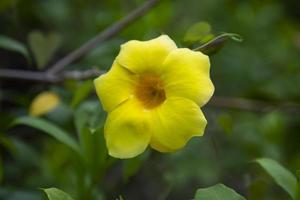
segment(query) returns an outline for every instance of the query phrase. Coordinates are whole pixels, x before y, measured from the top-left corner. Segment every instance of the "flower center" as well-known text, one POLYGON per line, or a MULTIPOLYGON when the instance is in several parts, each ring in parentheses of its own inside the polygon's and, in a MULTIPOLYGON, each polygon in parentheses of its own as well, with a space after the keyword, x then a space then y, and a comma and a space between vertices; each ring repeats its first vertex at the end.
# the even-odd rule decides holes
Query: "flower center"
POLYGON ((135 94, 137 98, 141 101, 145 108, 150 109, 156 107, 162 103, 163 103, 166 98, 164 89, 162 81, 157 76, 153 75, 145 74, 146 75, 141 75, 138 82, 136 86, 135 94))

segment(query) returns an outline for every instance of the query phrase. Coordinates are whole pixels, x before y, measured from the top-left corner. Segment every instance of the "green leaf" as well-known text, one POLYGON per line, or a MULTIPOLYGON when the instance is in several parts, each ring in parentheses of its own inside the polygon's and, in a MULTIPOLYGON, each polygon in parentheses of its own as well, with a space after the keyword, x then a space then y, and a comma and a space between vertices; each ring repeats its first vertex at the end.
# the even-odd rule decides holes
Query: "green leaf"
POLYGON ((27 49, 24 44, 21 43, 11 38, 1 35, 0 36, 0 48, 3 48, 7 50, 14 51, 20 53, 30 62, 30 58, 29 53, 27 49))
POLYGON ((78 133, 80 133, 81 132, 83 127, 87 127, 91 129, 96 129, 103 126, 105 118, 106 115, 102 109, 98 100, 94 101, 86 101, 79 106, 76 110, 74 114, 74 119, 76 128, 78 133))
POLYGON ((295 176, 289 171, 276 161, 268 158, 261 158, 254 161, 256 161, 275 181, 278 185, 284 189, 294 200, 296 196, 297 184, 297 180, 295 176))
POLYGON ((82 102, 82 100, 83 100, 90 94, 91 90, 93 90, 94 87, 93 82, 92 80, 89 80, 85 81, 78 87, 77 88, 72 99, 71 103, 71 107, 75 108, 78 104, 82 102))
POLYGON ((36 60, 37 65, 39 69, 43 69, 53 56, 55 52, 61 44, 62 40, 61 36, 58 34, 53 32, 46 35, 39 31, 32 31, 28 36, 28 42, 36 60))
POLYGON ((49 188, 47 189, 42 189, 46 194, 49 200, 73 200, 73 199, 70 195, 63 191, 56 188, 49 188))
POLYGON ((63 125, 67 123, 68 123, 69 120, 72 120, 73 116, 72 109, 71 111, 70 107, 63 102, 61 101, 59 105, 54 109, 44 115, 46 119, 51 119, 49 120, 58 125, 63 125))
POLYGON ((222 184, 218 184, 207 188, 202 188, 197 190, 194 200, 247 200, 232 189, 222 184))
POLYGON ((214 54, 220 50, 225 44, 229 39, 230 39, 237 42, 242 42, 243 40, 241 36, 237 34, 233 33, 224 33, 212 39, 206 43, 194 49, 196 51, 200 51, 205 54, 210 55, 214 54))
POLYGON ((100 178, 105 169, 105 163, 107 156, 107 152, 105 143, 104 138, 103 130, 105 114, 101 108, 99 101, 86 101, 80 105, 76 110, 74 115, 74 119, 76 128, 79 135, 79 139, 80 143, 87 167, 92 174, 94 179, 100 178))
POLYGON ((123 196, 121 195, 120 194, 118 198, 115 199, 118 200, 124 200, 123 196))
POLYGON ((214 37, 212 33, 211 32, 211 27, 209 23, 205 22, 199 22, 195 24, 188 29, 184 37, 184 41, 187 42, 191 43, 199 41, 202 43, 206 42, 214 37))
POLYGON ((107 152, 104 137, 103 131, 103 127, 99 128, 95 130, 92 130, 85 127, 80 133, 80 142, 83 154, 84 160, 85 158, 86 165, 92 176, 95 180, 96 182, 104 173, 105 167, 105 163, 107 156, 107 152))
POLYGON ((70 137, 68 133, 63 130, 59 127, 55 125, 50 122, 46 121, 42 119, 31 117, 21 117, 12 122, 12 126, 21 124, 30 126, 40 130, 55 138, 56 139, 69 147, 79 154, 81 153, 77 142, 71 137, 70 137))

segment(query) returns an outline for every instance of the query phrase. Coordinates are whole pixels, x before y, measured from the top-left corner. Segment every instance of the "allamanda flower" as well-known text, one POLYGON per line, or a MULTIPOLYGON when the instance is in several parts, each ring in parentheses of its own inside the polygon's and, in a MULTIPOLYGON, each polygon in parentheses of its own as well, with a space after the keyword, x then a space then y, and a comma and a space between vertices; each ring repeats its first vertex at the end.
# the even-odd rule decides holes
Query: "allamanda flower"
POLYGON ((165 34, 159 37, 148 41, 141 41, 133 40, 121 45, 121 49, 119 54, 116 58, 109 72, 99 77, 94 81, 97 94, 101 101, 104 110, 108 112, 108 116, 105 123, 104 134, 109 154, 114 157, 121 158, 128 158, 136 156, 142 153, 149 145, 154 149, 161 152, 171 152, 182 148, 189 140, 192 136, 202 136, 207 122, 200 108, 209 100, 214 91, 214 87, 210 79, 209 70, 210 66, 209 57, 199 52, 196 52, 186 48, 177 48, 176 44, 165 34))

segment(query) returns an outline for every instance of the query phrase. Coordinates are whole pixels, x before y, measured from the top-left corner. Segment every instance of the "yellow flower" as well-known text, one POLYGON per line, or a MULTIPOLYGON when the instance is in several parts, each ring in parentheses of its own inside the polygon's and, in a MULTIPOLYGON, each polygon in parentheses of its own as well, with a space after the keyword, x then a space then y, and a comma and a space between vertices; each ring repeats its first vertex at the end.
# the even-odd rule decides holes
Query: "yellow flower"
POLYGON ((214 88, 209 75, 210 64, 208 56, 201 53, 185 48, 177 48, 176 44, 165 34, 159 37, 148 41, 140 41, 132 40, 122 45, 119 55, 116 58, 109 72, 99 77, 94 81, 97 94, 101 101, 103 108, 109 113, 105 124, 104 131, 107 147, 110 155, 119 158, 130 158, 142 153, 146 149, 149 144, 152 148, 162 152, 171 152, 182 148, 192 136, 202 136, 207 122, 200 108, 208 101, 214 92, 214 88))
POLYGON ((29 114, 32 116, 36 116, 34 117, 40 116, 49 112, 53 110, 59 105, 60 99, 55 93, 51 92, 42 92, 34 98, 31 104, 29 110, 29 114))

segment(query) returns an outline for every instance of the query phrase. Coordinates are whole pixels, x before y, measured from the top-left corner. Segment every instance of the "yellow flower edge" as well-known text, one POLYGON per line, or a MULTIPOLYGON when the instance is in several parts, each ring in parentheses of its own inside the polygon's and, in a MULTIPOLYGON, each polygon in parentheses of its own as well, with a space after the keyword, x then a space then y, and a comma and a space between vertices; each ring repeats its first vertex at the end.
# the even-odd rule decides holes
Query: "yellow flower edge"
POLYGON ((207 122, 200 108, 207 103, 213 94, 214 88, 210 78, 210 64, 209 57, 201 53, 185 48, 177 48, 176 44, 166 35, 162 35, 154 39, 147 41, 141 41, 133 40, 121 45, 121 49, 111 68, 107 73, 100 76, 94 80, 96 91, 104 110, 108 112, 108 116, 105 123, 104 134, 109 154, 114 157, 123 159, 134 157, 142 153, 149 146, 158 151, 163 152, 172 152, 177 150, 183 148, 190 139, 195 136, 203 136, 207 122))
POLYGON ((60 101, 60 99, 58 95, 52 92, 42 92, 35 97, 32 102, 29 109, 29 115, 36 117, 41 116, 53 110, 59 105, 60 101))

